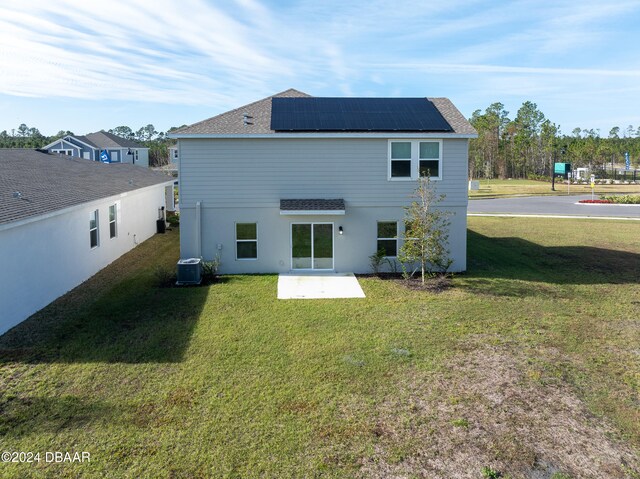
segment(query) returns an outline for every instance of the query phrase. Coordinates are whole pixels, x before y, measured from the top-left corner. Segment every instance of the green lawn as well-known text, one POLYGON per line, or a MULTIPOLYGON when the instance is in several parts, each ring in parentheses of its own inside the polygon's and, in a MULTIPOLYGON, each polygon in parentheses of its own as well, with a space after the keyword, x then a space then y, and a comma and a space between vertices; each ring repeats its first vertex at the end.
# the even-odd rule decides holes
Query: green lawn
POLYGON ((158 263, 172 268, 178 256, 178 232, 156 236, 0 339, 0 436, 3 451, 89 451, 92 462, 79 464, 0 464, 0 477, 129 477, 133 478, 254 477, 377 477, 480 478, 483 466, 513 478, 544 477, 640 477, 640 235, 635 222, 501 218, 469 219, 469 273, 454 277, 453 288, 438 294, 407 289, 396 281, 360 278, 367 299, 288 301, 276 300, 277 275, 229 276, 211 287, 155 288, 153 270, 158 263))
MULTIPOLYGON (((568 191, 566 182, 560 181, 556 182, 555 187, 555 191, 551 191, 551 182, 527 180, 505 180, 494 179, 490 180, 480 180, 480 190, 474 191, 469 191, 469 199, 504 197, 517 196, 550 195, 566 195, 568 191)), ((620 184, 602 185, 596 184, 594 190, 596 197, 602 194, 606 195, 617 194, 640 194, 640 185, 626 185, 620 184)), ((592 191, 590 185, 572 185, 568 188, 571 195, 578 195, 591 194, 592 191)))

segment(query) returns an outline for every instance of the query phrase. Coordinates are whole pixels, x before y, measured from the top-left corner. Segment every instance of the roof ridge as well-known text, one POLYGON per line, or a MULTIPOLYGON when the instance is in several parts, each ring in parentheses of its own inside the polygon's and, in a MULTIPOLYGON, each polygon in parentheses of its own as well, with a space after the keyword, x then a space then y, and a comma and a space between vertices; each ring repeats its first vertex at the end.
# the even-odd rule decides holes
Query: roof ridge
POLYGON ((293 92, 312 97, 312 96, 304 92, 297 90, 293 88, 289 88, 289 89, 282 91, 258 100, 252 102, 237 108, 220 113, 211 117, 186 126, 173 131, 172 134, 179 133, 184 129, 190 128, 215 119, 221 116, 233 113, 253 106, 259 103, 273 98, 286 93, 293 92))

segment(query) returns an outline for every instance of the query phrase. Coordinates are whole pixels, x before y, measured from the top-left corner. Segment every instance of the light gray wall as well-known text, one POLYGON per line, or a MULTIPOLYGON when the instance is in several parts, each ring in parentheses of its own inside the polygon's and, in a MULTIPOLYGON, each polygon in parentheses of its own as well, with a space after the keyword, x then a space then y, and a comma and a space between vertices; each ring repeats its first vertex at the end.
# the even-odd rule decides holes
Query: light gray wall
MULTIPOLYGON (((270 139, 184 139, 179 142, 180 162, 181 257, 198 256, 195 217, 195 204, 200 201, 202 207, 201 232, 203 257, 210 260, 216 253, 218 244, 222 245, 222 271, 228 273, 257 272, 281 272, 290 270, 290 222, 330 221, 335 223, 335 234, 341 224, 346 234, 336 239, 335 266, 337 271, 369 272, 369 256, 376 251, 376 221, 381 220, 402 220, 405 206, 410 204, 417 181, 388 181, 388 139, 270 139), (285 198, 344 198, 346 205, 346 216, 286 217, 279 215, 279 200, 285 198), (235 261, 234 222, 259 222, 259 259, 255 261, 235 261)), ((440 207, 456 213, 451 227, 451 248, 455 271, 466 270, 466 226, 468 139, 444 139, 443 144, 442 179, 436 182, 438 191, 447 195, 440 207)))
MULTIPOLYGON (((377 221, 397 221, 402 237, 404 209, 400 207, 350 207, 347 203, 345 215, 281 216, 279 208, 206 208, 202 210, 202 257, 209 261, 220 254, 222 273, 262 273, 285 272, 291 270, 290 235, 292 223, 328 222, 334 224, 334 265, 337 272, 371 273, 369 258, 377 249, 377 221), (235 246, 235 223, 257 223, 258 235, 258 260, 237 260, 235 246), (344 234, 339 236, 338 227, 343 226, 344 234)), ((466 270, 466 207, 447 207, 454 214, 450 217, 451 231, 449 246, 454 263, 451 270, 457 272, 466 270)), ((198 257, 196 237, 195 209, 181 209, 181 257, 198 257)))
MULTIPOLYGON (((388 143, 386 139, 278 139, 212 140, 182 139, 180 145, 181 205, 190 207, 200 200, 206 206, 279 206, 280 198, 343 198, 355 206, 374 206, 405 205, 416 184, 410 181, 388 181, 388 143)), ((444 205, 462 206, 467 204, 467 139, 453 139, 443 141, 443 180, 438 183, 439 191, 447 195, 444 205)))
POLYGON ((10 224, 0 225, 0 251, 11 253, 3 255, 0 273, 0 334, 17 324, 93 275, 101 269, 155 233, 158 208, 165 204, 165 184, 155 186, 97 201, 73 208, 64 213, 43 217, 34 221, 16 226, 10 224), (99 247, 90 248, 89 215, 94 209, 99 209, 99 247), (118 234, 114 239, 109 238, 108 206, 119 203, 118 234))

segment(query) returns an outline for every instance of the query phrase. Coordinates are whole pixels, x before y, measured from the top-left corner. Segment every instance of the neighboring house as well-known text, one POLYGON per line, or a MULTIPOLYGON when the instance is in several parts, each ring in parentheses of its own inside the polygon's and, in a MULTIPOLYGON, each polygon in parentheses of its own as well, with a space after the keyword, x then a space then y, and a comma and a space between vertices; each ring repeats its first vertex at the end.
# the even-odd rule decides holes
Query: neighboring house
POLYGON ((466 253, 468 141, 478 134, 447 98, 314 98, 295 90, 287 91, 172 132, 171 137, 177 138, 180 154, 181 258, 220 256, 222 273, 255 273, 321 270, 362 273, 370 271, 370 256, 382 247, 392 259, 397 255, 404 229, 405 207, 409 205, 420 173, 429 171, 440 193, 447 194, 440 207, 451 212, 450 246, 453 272, 466 270, 466 253))
POLYGON ((93 275, 110 263, 154 234, 162 207, 171 208, 173 200, 173 179, 159 173, 129 165, 109 165, 27 149, 0 149, 0 246, 1 258, 0 279, 0 334, 17 324, 93 275))
POLYGON ((169 161, 171 165, 177 167, 177 166, 179 162, 179 157, 178 144, 171 146, 168 148, 169 152, 169 161))
POLYGON ((149 165, 149 148, 146 147, 132 140, 125 139, 113 134, 103 131, 82 135, 68 135, 53 142, 41 148, 51 153, 56 153, 96 161, 100 161, 114 163, 125 163, 148 167, 149 165), (103 152, 106 152, 109 161, 106 161, 103 152))

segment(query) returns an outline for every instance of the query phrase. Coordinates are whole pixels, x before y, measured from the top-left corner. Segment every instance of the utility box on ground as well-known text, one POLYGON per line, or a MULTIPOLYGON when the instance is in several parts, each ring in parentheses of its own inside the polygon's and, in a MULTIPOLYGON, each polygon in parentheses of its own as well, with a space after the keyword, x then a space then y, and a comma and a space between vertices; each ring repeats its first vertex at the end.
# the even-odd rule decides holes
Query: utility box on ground
POLYGON ((177 264, 177 285, 196 284, 200 284, 202 275, 202 267, 200 258, 190 258, 186 259, 180 259, 177 264))

